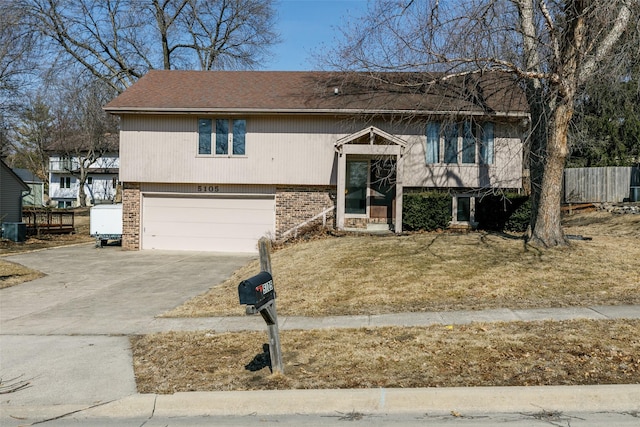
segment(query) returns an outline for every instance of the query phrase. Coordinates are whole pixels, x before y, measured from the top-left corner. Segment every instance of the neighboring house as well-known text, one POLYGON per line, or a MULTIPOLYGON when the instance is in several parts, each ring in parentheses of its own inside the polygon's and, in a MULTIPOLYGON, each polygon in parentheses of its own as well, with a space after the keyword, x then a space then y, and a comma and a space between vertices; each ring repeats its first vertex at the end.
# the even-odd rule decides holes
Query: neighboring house
POLYGON ((17 168, 12 170, 28 185, 30 191, 27 195, 23 197, 23 206, 40 207, 44 206, 45 202, 44 195, 44 183, 41 179, 28 169, 23 169, 17 168))
POLYGON ((113 151, 102 155, 94 162, 89 164, 81 155, 73 156, 52 151, 49 158, 49 197, 54 207, 63 208, 75 207, 79 205, 80 175, 86 174, 84 189, 87 205, 93 205, 103 203, 113 203, 119 181, 119 167, 120 161, 116 143, 113 151))
POLYGON ((22 196, 28 192, 29 188, 25 182, 1 159, 0 160, 0 223, 16 223, 22 221, 22 205, 23 201, 22 196))
POLYGON ((254 252, 257 239, 264 235, 279 239, 288 236, 297 226, 328 216, 337 229, 385 229, 402 232, 402 201, 404 192, 428 189, 450 192, 453 196, 452 222, 473 222, 475 197, 496 189, 520 189, 522 185, 522 139, 528 125, 528 114, 523 94, 508 75, 489 73, 449 79, 444 83, 430 84, 431 76, 415 73, 383 74, 388 83, 377 82, 368 75, 315 72, 151 71, 105 107, 105 111, 121 116, 120 147, 120 178, 123 183, 123 248, 254 252))

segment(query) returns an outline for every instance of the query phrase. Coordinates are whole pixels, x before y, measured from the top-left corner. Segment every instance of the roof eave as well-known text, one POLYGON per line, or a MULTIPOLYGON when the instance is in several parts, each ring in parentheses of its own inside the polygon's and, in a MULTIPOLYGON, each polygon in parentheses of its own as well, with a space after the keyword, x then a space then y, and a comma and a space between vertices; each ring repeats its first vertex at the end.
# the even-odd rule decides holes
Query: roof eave
POLYGON ((130 114, 163 114, 169 115, 182 114, 194 115, 203 114, 253 114, 276 115, 282 114, 303 115, 419 115, 423 116, 428 115, 435 115, 448 116, 455 115, 488 116, 511 118, 528 118, 530 113, 523 111, 496 112, 488 113, 480 111, 450 110, 432 110, 374 109, 272 109, 246 108, 233 108, 229 109, 221 108, 159 108, 137 107, 105 107, 104 110, 109 113, 115 115, 130 114))

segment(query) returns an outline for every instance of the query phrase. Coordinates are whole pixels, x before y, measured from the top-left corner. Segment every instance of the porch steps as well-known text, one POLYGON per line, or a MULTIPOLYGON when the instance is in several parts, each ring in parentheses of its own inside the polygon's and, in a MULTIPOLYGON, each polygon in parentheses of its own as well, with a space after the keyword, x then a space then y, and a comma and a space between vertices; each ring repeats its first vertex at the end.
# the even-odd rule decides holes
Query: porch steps
POLYGON ((367 226, 366 231, 371 232, 386 231, 390 231, 390 227, 389 224, 385 223, 368 223, 367 226))

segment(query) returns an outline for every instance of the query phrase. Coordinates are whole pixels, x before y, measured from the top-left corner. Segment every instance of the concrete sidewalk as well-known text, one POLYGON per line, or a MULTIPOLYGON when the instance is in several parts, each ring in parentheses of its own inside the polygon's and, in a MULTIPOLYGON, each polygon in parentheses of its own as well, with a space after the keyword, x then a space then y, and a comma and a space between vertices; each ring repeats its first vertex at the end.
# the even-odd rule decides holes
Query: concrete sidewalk
POLYGON ((108 402, 98 402, 88 405, 18 406, 2 406, 1 425, 25 425, 26 420, 33 422, 67 416, 77 419, 138 419, 190 417, 301 414, 359 413, 372 415, 379 414, 443 414, 458 413, 462 414, 507 413, 601 412, 637 414, 640 409, 640 385, 603 385, 595 386, 480 387, 391 389, 293 390, 208 392, 177 393, 172 395, 136 394, 108 402), (14 424, 5 424, 7 416, 17 420, 14 424))
MULTIPOLYGON (((451 325, 478 322, 497 322, 587 319, 601 320, 610 319, 640 319, 640 306, 628 305, 624 306, 604 306, 531 309, 501 309, 469 311, 402 313, 371 315, 314 317, 278 316, 279 329, 284 330, 377 327, 396 326, 426 326, 436 324, 451 325)), ((139 333, 149 333, 165 331, 190 331, 207 330, 219 332, 229 332, 265 330, 265 323, 260 315, 252 316, 196 318, 157 318, 139 333)))
MULTIPOLYGON (((31 387, 0 396, 0 425, 20 425, 73 413, 86 417, 106 418, 201 415, 362 412, 370 413, 475 411, 482 412, 553 410, 574 411, 640 411, 640 385, 583 386, 575 387, 520 387, 428 389, 296 390, 245 392, 180 393, 173 395, 149 395, 136 393, 129 336, 164 331, 210 330, 215 331, 267 330, 261 316, 183 319, 161 318, 157 316, 222 281, 252 257, 244 255, 173 252, 124 252, 116 248, 95 249, 87 245, 10 256, 5 259, 45 272, 47 277, 0 291, 0 376, 3 388, 14 382, 27 381, 31 387)), ((281 330, 393 326, 423 326, 433 324, 461 324, 473 322, 559 320, 579 318, 594 319, 640 318, 640 306, 595 306, 591 307, 516 310, 502 309, 480 311, 407 313, 361 316, 337 316, 319 318, 280 316, 279 323, 281 330)))

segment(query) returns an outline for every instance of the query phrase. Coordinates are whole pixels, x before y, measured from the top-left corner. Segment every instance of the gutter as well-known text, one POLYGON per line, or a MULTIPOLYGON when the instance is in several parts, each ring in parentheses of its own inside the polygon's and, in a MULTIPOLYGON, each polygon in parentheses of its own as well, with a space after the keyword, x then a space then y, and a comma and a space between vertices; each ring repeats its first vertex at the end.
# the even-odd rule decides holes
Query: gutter
POLYGON ((130 114, 168 115, 175 114, 187 114, 191 115, 206 114, 227 114, 236 115, 245 114, 278 115, 285 114, 292 115, 352 115, 356 114, 381 115, 397 114, 410 115, 418 115, 422 116, 433 115, 449 116, 453 115, 502 117, 507 118, 529 118, 529 112, 500 112, 488 113, 479 111, 449 110, 438 110, 434 111, 424 110, 387 110, 379 109, 367 110, 345 109, 276 109, 240 108, 224 109, 226 108, 164 108, 152 109, 144 107, 108 107, 103 110, 113 115, 130 114))

